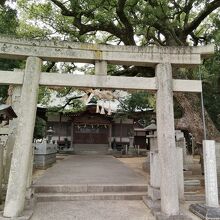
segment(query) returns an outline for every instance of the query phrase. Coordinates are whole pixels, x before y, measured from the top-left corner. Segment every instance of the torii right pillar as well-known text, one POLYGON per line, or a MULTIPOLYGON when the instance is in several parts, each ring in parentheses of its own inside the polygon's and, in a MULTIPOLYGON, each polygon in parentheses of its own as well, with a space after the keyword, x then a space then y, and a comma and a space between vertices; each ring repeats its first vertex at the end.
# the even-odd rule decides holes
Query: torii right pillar
POLYGON ((157 128, 158 148, 160 161, 161 171, 161 184, 160 188, 161 194, 161 212, 155 215, 157 220, 185 219, 189 219, 189 217, 186 217, 180 214, 179 201, 178 190, 177 169, 176 152, 175 139, 174 116, 173 98, 172 71, 172 67, 170 63, 164 63, 156 65, 157 86, 158 84, 157 97, 156 111, 157 117, 157 128))

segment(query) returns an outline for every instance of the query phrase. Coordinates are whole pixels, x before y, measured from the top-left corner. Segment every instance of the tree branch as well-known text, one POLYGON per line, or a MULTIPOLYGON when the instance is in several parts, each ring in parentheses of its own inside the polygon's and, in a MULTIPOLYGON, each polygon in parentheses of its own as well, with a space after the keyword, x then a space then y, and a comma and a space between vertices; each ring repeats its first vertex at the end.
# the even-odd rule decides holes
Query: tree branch
POLYGON ((134 45, 135 43, 134 38, 132 42, 131 37, 129 39, 126 33, 125 29, 118 28, 112 21, 95 23, 93 24, 83 24, 82 21, 82 17, 83 15, 88 16, 88 11, 81 11, 80 13, 76 13, 78 12, 71 10, 73 11, 68 10, 64 4, 57 0, 51 0, 54 4, 60 8, 61 10, 62 15, 67 16, 73 17, 74 18, 73 25, 79 29, 79 34, 82 35, 83 35, 90 32, 97 31, 105 31, 109 33, 114 35, 120 39, 127 45, 134 45))
POLYGON ((74 100, 82 98, 82 96, 73 96, 75 97, 68 98, 66 103, 62 106, 59 107, 60 111, 62 109, 65 109, 66 106, 73 104, 73 102, 74 100))
POLYGON ((124 10, 126 2, 126 0, 118 0, 118 5, 116 11, 117 14, 120 20, 124 26, 127 34, 128 34, 128 41, 130 41, 129 45, 135 45, 134 36, 134 31, 132 26, 130 22, 125 14, 124 10))
POLYGON ((50 72, 53 67, 54 67, 55 63, 56 62, 53 62, 49 63, 49 64, 46 69, 46 72, 50 72))
POLYGON ((186 14, 184 20, 184 28, 186 26, 189 20, 189 15, 193 5, 194 0, 190 0, 188 3, 188 0, 185 0, 185 5, 183 9, 183 10, 185 13, 186 14))
POLYGON ((61 9, 61 14, 67 16, 76 16, 77 14, 73 11, 68 10, 64 4, 57 0, 50 0, 61 9))
POLYGON ((141 77, 139 76, 146 77, 154 77, 155 75, 155 73, 154 68, 149 67, 145 67, 131 66, 133 67, 129 67, 125 68, 125 66, 123 70, 121 70, 115 71, 111 73, 111 75, 120 76, 120 75, 129 76, 137 76, 141 77))
POLYGON ((193 19, 193 21, 185 26, 184 32, 187 34, 189 34, 198 27, 205 18, 216 9, 219 7, 220 7, 220 0, 215 0, 211 2, 212 3, 207 4, 205 8, 199 13, 197 17, 193 19))

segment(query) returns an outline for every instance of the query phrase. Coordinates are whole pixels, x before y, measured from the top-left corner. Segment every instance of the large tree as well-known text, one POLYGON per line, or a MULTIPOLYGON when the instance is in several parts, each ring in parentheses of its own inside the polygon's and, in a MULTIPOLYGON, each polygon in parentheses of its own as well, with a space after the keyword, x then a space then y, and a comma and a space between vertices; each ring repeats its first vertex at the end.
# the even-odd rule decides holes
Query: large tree
MULTIPOLYGON (((151 45, 168 46, 203 45, 213 41, 212 33, 215 29, 214 21, 219 19, 219 14, 220 0, 127 0, 111 0, 107 1, 99 0, 64 0, 36 1, 18 0, 23 20, 20 27, 21 31, 27 30, 27 23, 30 27, 25 35, 38 38, 50 38, 54 37, 74 41, 91 42, 113 44, 136 45, 147 46, 151 45), (35 31, 31 32, 32 28, 35 31)), ((177 125, 192 132, 195 136, 197 142, 201 143, 203 136, 203 132, 200 102, 199 96, 191 94, 181 93, 176 93, 175 96, 177 101, 182 109, 183 116, 177 125)), ((154 75, 154 69, 135 66, 125 66, 111 69, 116 75, 139 75, 148 77, 154 75)), ((206 115, 208 131, 208 138, 215 138, 219 137, 219 133, 207 113, 206 115)), ((194 78, 195 74, 190 71, 174 69, 173 73, 174 77, 189 78, 194 78)))
MULTIPOLYGON (((16 29, 18 25, 17 14, 15 10, 8 7, 4 5, 4 2, 0 3, 0 32, 1 34, 10 35, 16 35, 16 29)), ((0 59, 0 69, 3 70, 12 70, 19 67, 20 63, 19 61, 10 60, 4 59, 0 59)), ((5 101, 7 97, 7 94, 8 86, 0 86, 0 103, 5 101)))

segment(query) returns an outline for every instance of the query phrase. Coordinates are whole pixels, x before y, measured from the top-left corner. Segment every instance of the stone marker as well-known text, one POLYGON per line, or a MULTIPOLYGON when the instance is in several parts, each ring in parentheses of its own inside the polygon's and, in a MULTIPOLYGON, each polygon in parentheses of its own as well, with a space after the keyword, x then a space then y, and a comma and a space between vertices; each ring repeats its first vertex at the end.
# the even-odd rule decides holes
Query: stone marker
POLYGON ((205 186, 206 204, 192 204, 189 209, 191 211, 202 219, 209 220, 220 220, 220 210, 218 198, 217 174, 216 165, 215 140, 204 140, 203 143, 203 148, 204 166, 205 182, 205 186))
POLYGON ((218 196, 217 177, 216 162, 215 145, 215 141, 203 141, 203 149, 204 163, 205 183, 206 203, 207 206, 214 207, 218 207, 219 205, 218 196))

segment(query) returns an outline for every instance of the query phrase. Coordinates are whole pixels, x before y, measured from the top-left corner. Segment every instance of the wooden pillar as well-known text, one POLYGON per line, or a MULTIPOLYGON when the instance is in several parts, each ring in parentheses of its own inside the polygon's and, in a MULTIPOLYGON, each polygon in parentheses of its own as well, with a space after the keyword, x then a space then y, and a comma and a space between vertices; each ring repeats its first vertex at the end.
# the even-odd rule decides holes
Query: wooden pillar
POLYGON ((156 111, 157 115, 157 125, 158 147, 160 160, 161 178, 161 212, 169 216, 176 215, 179 215, 178 185, 177 179, 176 160, 175 131, 174 126, 174 118, 172 80, 172 68, 170 63, 164 63, 162 64, 158 64, 156 68, 157 83, 158 83, 156 111))
MULTIPOLYGON (((62 113, 60 111, 59 116, 59 125, 61 131, 62 128, 62 113)), ((60 134, 59 132, 58 140, 60 141, 60 134)))
POLYGON ((120 144, 122 144, 122 119, 120 117, 120 144))
POLYGON ((109 124, 109 150, 112 150, 111 142, 112 138, 112 126, 113 125, 109 124))
POLYGON ((75 123, 71 122, 71 147, 73 150, 73 134, 74 128, 74 124, 75 123))
POLYGON ((34 57, 28 57, 26 63, 24 78, 21 96, 21 108, 20 117, 18 122, 17 133, 13 153, 10 172, 7 192, 4 211, 3 215, 6 217, 16 217, 21 215, 24 208, 27 180, 29 168, 28 166, 29 164, 32 147, 33 134, 34 130, 36 114, 37 106, 38 93, 39 83, 41 68, 41 59, 34 57))

